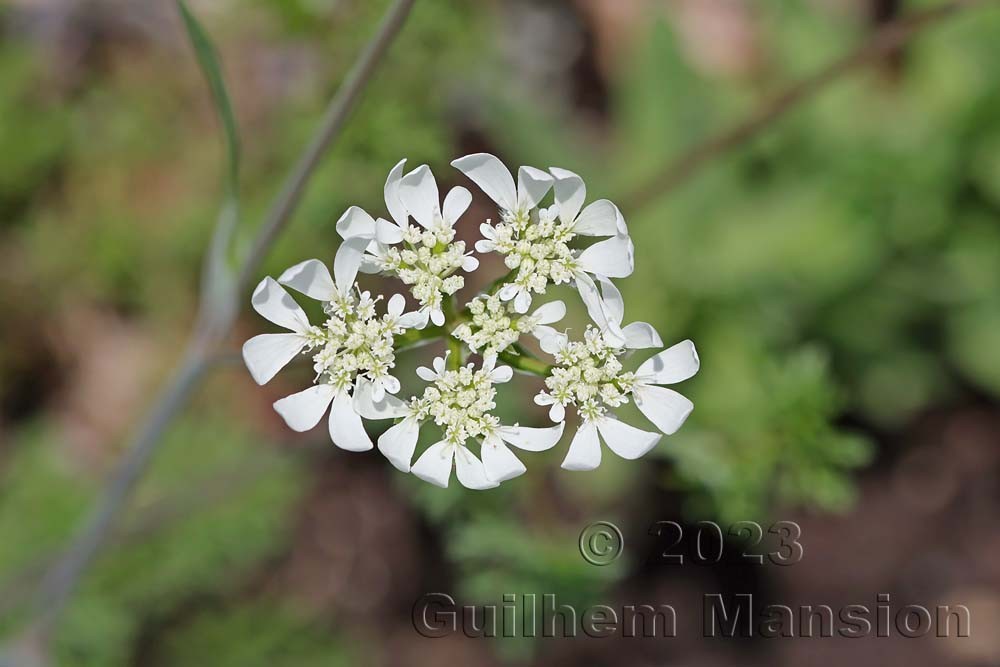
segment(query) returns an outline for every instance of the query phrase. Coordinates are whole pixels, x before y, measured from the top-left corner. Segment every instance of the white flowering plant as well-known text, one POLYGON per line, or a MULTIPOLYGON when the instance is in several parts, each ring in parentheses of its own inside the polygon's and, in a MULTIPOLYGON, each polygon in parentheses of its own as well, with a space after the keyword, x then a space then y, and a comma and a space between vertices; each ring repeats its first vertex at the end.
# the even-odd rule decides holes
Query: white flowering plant
POLYGON ((476 253, 498 254, 509 271, 461 306, 456 296, 481 263, 455 234, 473 200, 468 188, 455 187, 441 200, 436 180, 425 164, 405 174, 405 159, 392 168, 383 189, 388 220, 352 206, 335 225, 343 240, 334 258, 332 274, 323 262, 313 258, 289 268, 276 279, 267 276, 253 292, 252 305, 260 315, 289 332, 258 334, 243 345, 243 358, 253 378, 262 385, 300 354, 311 356, 315 377, 311 387, 276 401, 273 407, 296 432, 314 428, 329 410, 328 429, 334 445, 353 452, 374 449, 363 420, 395 420, 377 440, 377 447, 397 469, 446 488, 454 469, 461 485, 476 490, 493 488, 527 470, 511 447, 531 452, 550 450, 563 438, 568 408, 573 408, 580 419, 561 467, 570 470, 592 470, 601 463, 601 441, 622 458, 635 459, 649 452, 663 436, 676 433, 694 407, 689 399, 663 386, 683 381, 698 372, 699 360, 692 341, 683 341, 646 359, 635 371, 626 370, 626 357, 634 350, 664 347, 656 330, 644 321, 623 326, 624 302, 612 279, 628 277, 634 270, 634 249, 622 212, 604 198, 587 204, 584 180, 566 169, 521 167, 516 179, 497 157, 481 153, 459 158, 452 163, 497 205, 497 217, 480 222, 476 253), (497 386, 510 382, 515 372, 541 377, 544 385, 534 402, 548 407, 553 426, 536 428, 504 423, 495 415, 497 386), (436 340, 446 340, 446 352, 415 373, 426 386, 410 399, 400 398, 402 384, 394 373, 397 352, 436 340), (591 320, 578 341, 554 326, 563 319, 567 307, 559 299, 540 303, 550 286, 574 286, 591 320), (408 313, 402 292, 384 299, 358 287, 359 272, 398 279, 417 308, 408 313), (619 420, 613 410, 631 401, 658 430, 649 432, 619 420), (325 321, 313 325, 285 287, 322 303, 325 321), (442 437, 414 459, 422 426, 433 422, 442 437), (535 355, 521 343, 523 335, 533 337, 546 360, 535 355))

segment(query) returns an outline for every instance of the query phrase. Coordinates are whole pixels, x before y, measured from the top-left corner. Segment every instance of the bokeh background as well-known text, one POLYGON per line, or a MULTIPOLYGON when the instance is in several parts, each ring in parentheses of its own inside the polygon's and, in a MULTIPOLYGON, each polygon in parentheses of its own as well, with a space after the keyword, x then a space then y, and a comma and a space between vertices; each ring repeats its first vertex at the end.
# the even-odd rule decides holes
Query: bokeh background
MULTIPOLYGON (((689 337, 698 344, 703 370, 681 388, 697 405, 685 428, 637 463, 608 456, 596 473, 569 473, 558 468, 566 445, 529 459, 529 473, 488 493, 436 489, 395 471, 378 453, 350 454, 331 447, 323 430, 296 436, 269 407, 308 380, 309 368, 292 369, 261 389, 235 361, 214 372, 173 427, 114 539, 85 579, 54 639, 55 664, 77 666, 462 665, 996 665, 1000 659, 1000 437, 1000 12, 995 4, 967 9, 822 91, 666 192, 636 199, 632 193, 683 151, 748 114, 762 100, 853 48, 881 25, 933 2, 898 0, 516 0, 419 2, 340 140, 324 161, 296 218, 266 262, 267 274, 314 255, 331 262, 338 242, 333 223, 349 204, 380 212, 384 174, 401 157, 431 164, 443 186, 464 183, 447 162, 468 152, 492 151, 511 165, 566 166, 585 176, 590 194, 619 202, 636 243, 636 273, 621 283, 629 320, 651 321, 669 343, 689 337), (875 604, 876 593, 889 593, 898 604, 966 604, 972 612, 972 636, 962 640, 704 640, 697 625, 702 592, 749 593, 780 604, 875 604), (413 630, 409 612, 418 595, 447 591, 462 603, 499 603, 502 593, 552 593, 571 605, 667 602, 677 606, 682 625, 677 639, 424 639, 413 630), (803 527, 804 560, 794 567, 651 564, 650 524, 663 521, 795 520, 803 527), (625 531, 626 553, 609 568, 591 567, 576 551, 580 528, 597 519, 614 520, 625 531)), ((173 3, 118 0, 6 0, 0 14, 0 634, 15 636, 39 578, 90 507, 158 386, 176 364, 196 310, 199 271, 219 203, 224 150, 217 116, 173 3)), ((247 239, 387 2, 379 0, 202 0, 191 5, 218 46, 243 139, 241 236, 247 239)), ((530 378, 500 406, 510 420, 543 423, 530 378)), ((269 326, 245 307, 229 349, 269 326)), ((478 196, 463 233, 471 241, 489 208, 478 196)), ((400 360, 406 370, 426 360, 432 348, 400 360)))

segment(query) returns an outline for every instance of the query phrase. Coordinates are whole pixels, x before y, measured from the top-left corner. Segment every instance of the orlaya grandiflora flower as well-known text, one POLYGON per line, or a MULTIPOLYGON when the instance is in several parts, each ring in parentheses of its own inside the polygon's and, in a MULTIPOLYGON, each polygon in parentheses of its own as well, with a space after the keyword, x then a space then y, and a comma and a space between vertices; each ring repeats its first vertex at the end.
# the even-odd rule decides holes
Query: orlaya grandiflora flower
POLYGON ((399 293, 389 299, 386 313, 379 317, 376 312, 377 298, 356 289, 355 281, 366 239, 356 238, 344 241, 335 258, 334 277, 320 260, 308 260, 286 270, 277 281, 267 276, 256 288, 252 301, 255 310, 268 320, 290 330, 288 334, 262 334, 247 341, 243 347, 244 360, 254 379, 261 384, 265 383, 302 350, 312 351, 316 382, 312 387, 275 402, 274 408, 294 431, 312 429, 330 408, 329 433, 335 445, 354 452, 371 449, 373 445, 364 428, 361 417, 377 418, 392 416, 392 407, 403 403, 391 395, 399 390, 400 383, 391 373, 395 361, 393 344, 395 336, 420 321, 416 313, 404 314, 405 300, 399 293), (327 321, 321 326, 311 326, 304 312, 279 282, 323 303, 327 321))
POLYGON ((677 392, 657 385, 672 384, 691 378, 699 369, 699 361, 694 344, 688 339, 646 360, 635 372, 624 371, 620 358, 631 350, 663 346, 659 336, 651 325, 640 321, 621 328, 622 311, 620 295, 610 282, 602 280, 608 320, 623 336, 624 344, 616 344, 617 334, 609 336, 607 328, 587 327, 583 341, 571 342, 562 334, 558 339, 557 363, 545 381, 548 391, 541 392, 534 398, 537 404, 550 406, 550 419, 562 423, 567 405, 574 405, 582 420, 561 467, 571 470, 592 470, 601 462, 601 437, 612 451, 625 459, 637 459, 649 451, 659 442, 661 434, 671 435, 679 429, 693 409, 691 401, 677 392), (628 402, 631 398, 642 413, 661 433, 645 431, 620 421, 611 410, 628 402))
POLYGON ((497 158, 488 154, 475 154, 458 159, 452 163, 478 185, 500 208, 500 221, 494 225, 484 223, 480 228, 484 238, 475 245, 478 252, 495 252, 504 255, 505 265, 517 274, 497 292, 503 300, 513 300, 516 312, 527 313, 533 294, 544 293, 548 285, 574 281, 592 284, 590 276, 623 277, 630 275, 634 268, 634 249, 623 217, 617 207, 608 200, 598 200, 583 208, 586 195, 585 185, 578 175, 563 169, 551 168, 551 175, 530 167, 520 167, 516 190, 512 175, 497 158), (570 244, 577 236, 610 237, 581 250, 571 249, 570 244), (554 185, 555 205, 534 211, 541 200, 554 185))
POLYGON ((403 177, 404 160, 397 163, 389 175, 384 188, 385 202, 393 221, 374 219, 362 209, 352 206, 337 223, 338 232, 345 238, 360 237, 371 239, 361 269, 368 273, 384 272, 396 276, 409 287, 413 296, 420 304, 424 326, 428 318, 439 326, 444 323, 443 300, 464 287, 464 277, 454 274, 460 269, 469 273, 478 267, 478 260, 465 252, 465 242, 455 240, 455 224, 468 209, 472 198, 467 188, 456 187, 449 191, 442 208, 436 182, 429 168, 424 164, 403 177), (408 224, 411 215, 417 225, 408 224))
POLYGON ((486 356, 478 369, 472 364, 448 371, 447 354, 434 360, 431 368, 421 367, 417 372, 422 379, 431 383, 420 397, 413 398, 407 406, 402 421, 391 427, 379 438, 378 447, 395 467, 440 487, 447 487, 453 466, 461 484, 467 488, 479 490, 493 487, 524 472, 525 467, 506 444, 530 451, 543 451, 555 445, 563 433, 563 424, 547 428, 533 428, 501 425, 499 419, 491 413, 495 406, 495 385, 505 383, 512 378, 512 370, 506 366, 496 366, 496 356, 486 356), (443 432, 443 439, 432 445, 411 465, 421 425, 432 420, 443 432), (481 461, 465 444, 470 440, 480 442, 481 461))

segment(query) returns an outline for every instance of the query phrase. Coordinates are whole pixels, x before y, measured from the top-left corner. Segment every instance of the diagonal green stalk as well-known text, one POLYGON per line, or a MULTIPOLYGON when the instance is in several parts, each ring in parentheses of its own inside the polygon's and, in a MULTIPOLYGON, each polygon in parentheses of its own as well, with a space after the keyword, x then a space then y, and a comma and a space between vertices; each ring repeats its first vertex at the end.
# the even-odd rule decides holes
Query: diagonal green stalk
MULTIPOLYGON (((291 172, 235 274, 222 291, 209 284, 202 294, 202 299, 211 296, 213 308, 202 305, 180 367, 165 385, 128 446, 122 460, 105 487, 97 504, 79 529, 62 557, 46 572, 36 595, 31 622, 22 635, 7 647, 13 654, 29 645, 42 655, 56 626, 81 579, 111 535, 138 482, 146 472, 168 426, 183 408, 211 365, 214 351, 232 329, 241 292, 296 210, 317 166, 343 128, 346 121, 390 44, 394 41, 416 0, 395 0, 386 13, 378 29, 361 53, 331 101, 312 140, 291 172)), ((214 53, 194 17, 181 2, 179 6, 201 65, 211 64, 214 53)), ((206 71, 217 105, 228 99, 220 94, 221 79, 215 71, 206 71)), ((219 224, 232 225, 233 215, 220 216, 219 224)), ((236 155, 235 136, 229 143, 230 156, 236 155)), ((229 117, 224 104, 220 111, 225 123, 229 117)), ((0 656, 1 666, 6 656, 0 656)))
POLYGON ((534 375, 540 377, 546 377, 550 374, 552 367, 544 362, 527 353, 519 353, 515 351, 502 352, 499 356, 499 360, 516 370, 526 374, 534 375))

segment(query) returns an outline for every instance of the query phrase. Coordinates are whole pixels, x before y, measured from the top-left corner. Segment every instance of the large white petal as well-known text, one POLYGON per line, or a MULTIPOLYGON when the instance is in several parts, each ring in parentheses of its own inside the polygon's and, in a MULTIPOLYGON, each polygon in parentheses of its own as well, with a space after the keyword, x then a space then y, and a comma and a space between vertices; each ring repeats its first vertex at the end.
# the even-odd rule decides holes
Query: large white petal
POLYGON ((549 191, 553 183, 553 177, 545 171, 529 166, 523 166, 518 169, 517 198, 519 208, 527 210, 536 207, 549 191))
POLYGON ((361 273, 370 274, 376 274, 382 271, 381 263, 376 256, 366 254, 362 259, 361 265, 359 269, 361 273))
POLYGON ((367 419, 393 419, 406 416, 411 412, 404 401, 386 392, 380 400, 375 400, 373 383, 366 378, 359 376, 353 396, 354 409, 358 414, 367 419))
POLYGON ((481 447, 482 461, 487 477, 495 482, 499 483, 523 474, 527 470, 524 465, 504 443, 501 439, 495 436, 490 436, 485 439, 481 447))
POLYGON ((606 342, 610 345, 616 347, 621 347, 625 345, 625 337, 620 326, 620 321, 614 321, 608 316, 604 302, 593 280, 588 275, 580 273, 576 275, 575 280, 579 294, 587 309, 589 316, 603 333, 606 342))
POLYGON ((352 399, 347 391, 341 391, 334 399, 332 404, 329 421, 329 432, 334 445, 349 451, 365 451, 373 448, 373 444, 365 429, 360 415, 355 412, 352 399))
POLYGON ((310 259, 290 267, 279 276, 278 282, 318 301, 329 302, 336 296, 336 287, 328 269, 320 260, 310 259))
POLYGON ((694 406, 691 401, 679 393, 667 388, 650 385, 637 385, 634 394, 636 406, 650 421, 666 435, 673 435, 683 424, 692 411, 694 406))
POLYGON ((522 314, 527 312, 530 307, 532 299, 532 295, 527 289, 521 288, 515 297, 513 303, 515 312, 522 314))
POLYGON ((494 369, 490 373, 490 378, 493 384, 502 384, 510 381, 513 376, 513 371, 511 367, 507 366, 501 366, 494 369))
POLYGON ((329 382, 312 386, 300 392, 288 396, 277 401, 273 405, 274 409, 280 414, 291 429, 298 432, 308 431, 317 425, 324 415, 334 397, 336 390, 329 382))
POLYGON ((573 172, 563 169, 554 167, 549 170, 555 178, 554 189, 555 195, 555 201, 559 208, 559 217, 562 222, 569 224, 575 220, 582 207, 586 197, 586 188, 582 178, 573 172))
POLYGON ((559 321, 566 315, 566 307, 564 302, 560 300, 556 300, 545 304, 536 309, 532 314, 538 325, 548 325, 559 321))
POLYGON ((614 236, 619 232, 618 225, 619 212, 616 206, 608 200, 602 199, 593 202, 583 209, 579 215, 573 228, 573 233, 591 236, 614 236))
POLYGON ((452 468, 452 462, 455 456, 455 446, 445 441, 440 441, 427 449, 412 466, 410 472, 419 478, 430 483, 443 488, 447 488, 452 468))
POLYGON ((416 221, 425 228, 431 227, 437 217, 441 216, 439 193, 435 179, 428 165, 421 165, 402 178, 399 189, 399 196, 404 205, 416 221))
POLYGON ((596 427, 592 421, 583 421, 579 427, 571 443, 566 456, 561 465, 563 469, 578 471, 592 470, 597 468, 601 461, 601 449, 596 427))
POLYGON ((402 203, 399 197, 399 184, 402 177, 406 159, 404 158, 397 163, 389 173, 384 188, 384 197, 387 209, 398 226, 403 227, 407 225, 408 215, 405 207, 402 203))
POLYGON ((514 426, 501 426, 498 430, 499 437, 510 444, 528 451, 544 451, 553 447, 561 438, 565 424, 561 423, 554 426, 541 428, 514 426))
POLYGON ((396 468, 405 473, 410 471, 411 463, 418 439, 420 424, 414 419, 406 418, 385 431, 378 439, 378 448, 383 454, 396 468))
POLYGON ((482 189, 484 193, 505 210, 512 211, 517 208, 517 193, 512 175, 499 159, 492 155, 483 153, 469 155, 455 160, 451 164, 462 172, 482 189))
POLYGON ((624 300, 620 291, 614 283, 602 276, 598 276, 597 280, 600 284, 601 290, 601 298, 603 310, 609 322, 614 324, 620 326, 624 318, 624 300))
POLYGON ((271 379, 301 351, 306 344, 306 340, 302 336, 292 333, 285 334, 261 334, 252 338, 245 342, 242 348, 242 354, 245 364, 254 380, 261 385, 265 384, 271 379))
POLYGON ((336 229, 343 239, 347 239, 357 237, 362 237, 370 239, 374 238, 375 232, 375 219, 369 214, 358 206, 351 206, 341 217, 336 224, 336 229))
POLYGON ((623 332, 626 339, 626 348, 633 349, 657 348, 662 347, 663 343, 658 333, 653 326, 645 322, 633 322, 623 328, 623 332))
POLYGON ((657 354, 645 361, 637 370, 636 374, 650 384, 673 384, 688 379, 697 373, 700 367, 700 361, 694 343, 689 340, 684 340, 657 354))
POLYGON ((303 333, 309 329, 310 325, 305 313, 281 285, 268 275, 259 283, 252 296, 252 305, 255 311, 271 322, 297 333, 303 333))
POLYGON ((403 231, 401 227, 383 218, 379 218, 376 222, 376 226, 375 237, 378 243, 385 245, 391 245, 400 243, 403 238, 403 231))
POLYGON ((468 209, 472 201, 472 196, 469 190, 460 186, 456 186, 451 189, 446 196, 444 201, 442 213, 444 219, 449 226, 454 225, 459 219, 468 209))
POLYGON ((618 234, 584 249, 578 258, 578 264, 584 271, 613 278, 621 278, 629 276, 634 271, 634 247, 630 238, 623 234, 618 234))
POLYGON ((561 333, 550 327, 540 326, 535 329, 534 335, 538 340, 541 349, 548 354, 554 355, 566 346, 568 342, 568 335, 561 333))
POLYGON ((337 289, 344 295, 349 293, 354 284, 364 256, 364 252, 369 241, 362 237, 352 237, 344 240, 338 249, 334 261, 334 278, 337 289))
POLYGON ((618 455, 626 459, 636 459, 647 453, 658 443, 662 436, 660 433, 647 432, 627 424, 613 417, 607 416, 596 421, 599 432, 610 449, 618 455))
POLYGON ((455 450, 455 460, 457 477, 462 485, 473 490, 483 490, 498 487, 498 482, 489 478, 482 462, 465 446, 458 446, 455 450))

